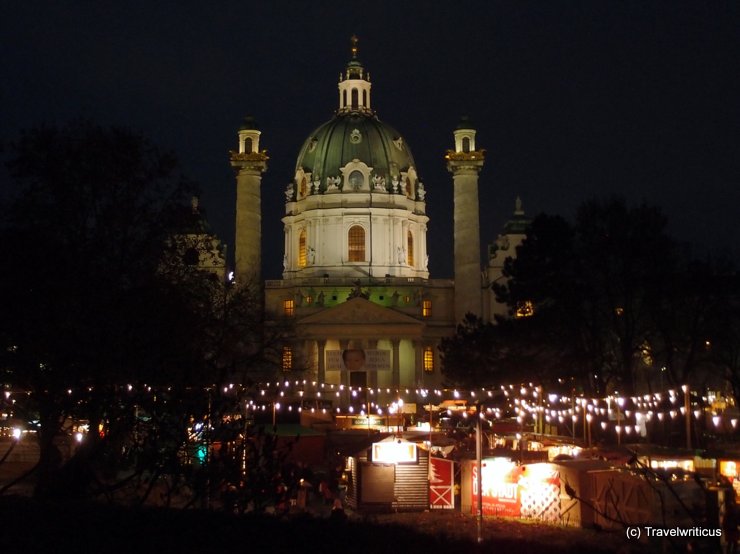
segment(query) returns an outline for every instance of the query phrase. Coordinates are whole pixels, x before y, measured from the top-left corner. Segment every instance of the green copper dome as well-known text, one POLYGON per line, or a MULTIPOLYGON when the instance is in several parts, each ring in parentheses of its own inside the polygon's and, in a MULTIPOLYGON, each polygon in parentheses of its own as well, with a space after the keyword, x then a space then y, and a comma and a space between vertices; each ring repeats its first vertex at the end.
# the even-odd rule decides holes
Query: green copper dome
POLYGON ((341 176, 340 168, 357 159, 373 168, 373 173, 389 180, 415 166, 412 155, 404 139, 395 129, 379 120, 375 115, 356 112, 351 113, 339 114, 313 131, 303 145, 298 156, 296 171, 302 168, 304 172, 312 173, 312 180, 321 180, 323 191, 326 178, 341 176))

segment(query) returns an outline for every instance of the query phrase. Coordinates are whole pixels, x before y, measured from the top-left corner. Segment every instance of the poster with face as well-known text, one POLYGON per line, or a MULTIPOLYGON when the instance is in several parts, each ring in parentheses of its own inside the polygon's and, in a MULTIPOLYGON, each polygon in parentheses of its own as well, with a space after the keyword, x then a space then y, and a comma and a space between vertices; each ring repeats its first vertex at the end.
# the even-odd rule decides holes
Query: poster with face
POLYGON ((383 349, 368 349, 352 348, 343 350, 325 350, 326 370, 359 371, 364 371, 368 372, 379 371, 390 371, 391 367, 391 351, 383 349))
POLYGON ((342 351, 342 360, 344 368, 349 371, 356 371, 363 370, 366 363, 366 354, 364 350, 360 349, 347 349, 342 351))

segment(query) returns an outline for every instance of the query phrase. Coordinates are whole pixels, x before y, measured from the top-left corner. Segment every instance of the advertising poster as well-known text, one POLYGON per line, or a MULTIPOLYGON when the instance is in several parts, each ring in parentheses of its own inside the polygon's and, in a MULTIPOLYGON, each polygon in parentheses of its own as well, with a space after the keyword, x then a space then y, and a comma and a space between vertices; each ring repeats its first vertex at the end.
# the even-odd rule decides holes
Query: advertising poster
MULTIPOLYGON (((559 518, 560 479, 557 469, 550 464, 542 463, 519 466, 507 460, 490 459, 483 462, 482 479, 483 515, 529 518, 556 522, 559 518)), ((473 465, 472 493, 472 513, 476 515, 478 507, 478 475, 477 466, 473 465)))
POLYGON ((346 350, 329 350, 325 351, 326 361, 326 370, 332 370, 363 371, 390 371, 391 367, 391 351, 380 349, 348 349, 346 350))

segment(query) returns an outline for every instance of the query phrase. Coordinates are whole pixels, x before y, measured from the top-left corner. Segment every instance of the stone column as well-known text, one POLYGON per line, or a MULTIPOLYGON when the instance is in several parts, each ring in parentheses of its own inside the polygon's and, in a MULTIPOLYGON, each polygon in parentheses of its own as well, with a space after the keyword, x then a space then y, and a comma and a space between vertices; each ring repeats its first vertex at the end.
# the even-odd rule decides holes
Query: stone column
MULTIPOLYGON (((368 379, 367 386, 371 388, 377 389, 378 385, 378 371, 368 371, 368 379)), ((377 339, 372 339, 368 341, 368 349, 376 349, 378 341, 377 339)))
POLYGON ((392 339, 392 364, 391 368, 392 372, 392 386, 397 389, 400 387, 400 352, 399 348, 400 344, 400 339, 392 339))
POLYGON ((318 357, 317 378, 318 383, 323 383, 326 381, 325 374, 325 352, 326 340, 317 340, 318 357))
MULTIPOLYGON (((340 369, 340 383, 346 386, 349 386, 349 372, 344 369, 340 369)), ((340 351, 344 351, 348 348, 349 342, 348 340, 340 340, 340 351)))
POLYGON ((415 339, 413 342, 414 349, 415 377, 415 381, 414 385, 419 386, 423 384, 423 342, 419 339, 415 339))
POLYGON ((480 247, 479 209, 478 188, 478 176, 484 162, 484 152, 474 150, 475 131, 467 126, 462 130, 458 129, 455 133, 456 139, 456 151, 447 151, 447 170, 453 175, 454 218, 454 270, 455 286, 454 290, 455 318, 457 322, 461 321, 466 313, 481 314, 482 290, 480 247), (461 135, 471 140, 470 149, 461 145, 461 135))
MULTIPOLYGON (((339 397, 341 406, 342 406, 343 410, 347 407, 351 405, 352 398, 349 389, 349 385, 350 381, 349 376, 349 371, 340 368, 340 384, 345 386, 344 392, 341 392, 339 397)), ((339 340, 340 348, 340 352, 348 348, 349 342, 348 340, 339 340)))
POLYGON ((242 284, 250 283, 254 286, 260 286, 261 279, 261 177, 267 168, 267 155, 263 152, 231 153, 231 164, 237 172, 236 181, 237 186, 236 203, 235 269, 237 283, 242 284))

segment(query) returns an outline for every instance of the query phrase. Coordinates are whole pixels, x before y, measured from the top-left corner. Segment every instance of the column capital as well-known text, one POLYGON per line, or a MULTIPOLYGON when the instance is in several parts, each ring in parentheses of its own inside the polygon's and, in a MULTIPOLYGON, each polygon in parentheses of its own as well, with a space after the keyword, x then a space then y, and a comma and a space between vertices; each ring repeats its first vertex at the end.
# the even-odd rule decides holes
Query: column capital
POLYGON ((259 152, 242 152, 230 151, 229 154, 231 167, 240 172, 244 171, 249 172, 264 173, 267 169, 267 161, 269 157, 266 150, 259 152))

